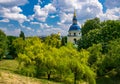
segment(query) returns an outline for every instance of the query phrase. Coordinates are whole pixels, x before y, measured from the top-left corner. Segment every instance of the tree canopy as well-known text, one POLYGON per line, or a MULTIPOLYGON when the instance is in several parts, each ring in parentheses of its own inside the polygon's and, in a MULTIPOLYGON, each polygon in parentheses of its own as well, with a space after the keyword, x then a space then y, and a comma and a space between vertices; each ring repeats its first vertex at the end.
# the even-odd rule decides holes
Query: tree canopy
POLYGON ((7 47, 7 37, 5 33, 1 30, 0 31, 0 61, 3 57, 4 56, 6 55, 7 47))

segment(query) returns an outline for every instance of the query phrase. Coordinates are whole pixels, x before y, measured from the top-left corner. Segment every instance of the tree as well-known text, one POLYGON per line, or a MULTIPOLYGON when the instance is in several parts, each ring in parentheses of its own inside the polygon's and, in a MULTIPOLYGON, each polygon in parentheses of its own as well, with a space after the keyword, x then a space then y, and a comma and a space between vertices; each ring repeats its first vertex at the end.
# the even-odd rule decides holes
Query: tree
POLYGON ((59 51, 55 48, 49 47, 50 48, 46 50, 44 54, 45 58, 43 59, 45 59, 44 63, 45 67, 45 70, 47 74, 48 80, 50 80, 51 76, 51 75, 55 70, 56 65, 57 66, 56 60, 57 54, 55 54, 59 51))
POLYGON ((45 39, 45 44, 49 45, 53 47, 59 48, 61 46, 61 42, 60 37, 58 34, 51 34, 51 36, 47 36, 45 39))
POLYGON ((34 37, 26 39, 23 43, 24 43, 23 45, 25 44, 24 48, 23 46, 22 48, 22 44, 20 48, 18 44, 17 46, 16 44, 17 48, 18 46, 19 48, 18 52, 19 50, 18 55, 19 68, 22 74, 24 71, 25 76, 26 74, 30 74, 27 76, 32 76, 39 77, 40 74, 42 69, 44 66, 44 50, 45 52, 44 48, 43 44, 42 44, 40 39, 37 37, 34 37), (25 52, 22 52, 23 51, 25 52))
POLYGON ((15 48, 16 55, 17 54, 25 52, 24 51, 25 45, 26 45, 24 40, 22 38, 18 38, 16 39, 12 42, 13 48, 15 48))
POLYGON ((103 67, 105 68, 101 71, 105 72, 101 75, 109 74, 108 75, 108 76, 113 77, 117 76, 119 79, 120 75, 119 73, 120 71, 120 62, 119 64, 120 60, 120 50, 119 52, 120 48, 120 38, 113 41, 110 41, 108 45, 108 52, 107 52, 103 61, 100 67, 99 68, 103 67))
POLYGON ((65 35, 63 38, 62 36, 61 45, 64 46, 67 44, 67 37, 65 35))
POLYGON ((23 31, 21 31, 19 37, 23 38, 23 40, 25 40, 25 36, 23 31))
POLYGON ((8 42, 7 41, 8 45, 8 55, 12 56, 12 58, 16 58, 17 56, 16 50, 13 46, 13 44, 12 44, 15 39, 17 39, 17 37, 15 36, 7 36, 8 42))
MULTIPOLYGON (((80 39, 78 43, 78 47, 79 49, 84 48, 85 49, 93 45, 94 44, 98 44, 99 43, 103 44, 103 48, 104 54, 106 50, 107 52, 106 47, 105 45, 110 41, 115 39, 120 38, 120 22, 118 21, 110 20, 108 20, 100 23, 101 27, 102 28, 93 29, 89 31, 88 32, 89 29, 85 31, 87 31, 85 35, 83 31, 82 33, 84 34, 81 39, 80 39)), ((95 28, 94 25, 93 27, 95 28)))
POLYGON ((7 47, 7 37, 5 33, 1 30, 0 31, 0 61, 3 57, 4 56, 6 55, 7 47))
POLYGON ((61 47, 62 50, 61 50, 64 57, 64 58, 68 59, 63 63, 66 64, 68 66, 69 70, 68 71, 70 70, 73 75, 74 80, 74 84, 78 83, 77 82, 77 80, 83 79, 87 79, 85 81, 89 82, 91 84, 95 84, 95 74, 90 68, 88 65, 89 52, 85 50, 81 50, 80 52, 76 50, 76 49, 71 46, 73 45, 68 44, 70 45, 68 45, 65 47, 61 47), (85 75, 86 78, 84 78, 85 75))
POLYGON ((100 28, 100 19, 99 18, 95 18, 93 19, 87 20, 85 23, 82 27, 82 36, 83 36, 89 32, 91 30, 100 28))

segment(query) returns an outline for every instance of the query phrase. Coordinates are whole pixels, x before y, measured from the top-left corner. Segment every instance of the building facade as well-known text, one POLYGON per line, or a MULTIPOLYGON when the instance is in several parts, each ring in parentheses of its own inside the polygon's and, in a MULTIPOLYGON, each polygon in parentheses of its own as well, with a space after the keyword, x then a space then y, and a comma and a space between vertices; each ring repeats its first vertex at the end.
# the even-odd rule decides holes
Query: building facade
POLYGON ((68 31, 67 42, 74 43, 72 44, 77 44, 77 42, 81 37, 81 29, 79 25, 77 24, 76 11, 74 11, 73 20, 72 19, 73 23, 70 27, 68 31))

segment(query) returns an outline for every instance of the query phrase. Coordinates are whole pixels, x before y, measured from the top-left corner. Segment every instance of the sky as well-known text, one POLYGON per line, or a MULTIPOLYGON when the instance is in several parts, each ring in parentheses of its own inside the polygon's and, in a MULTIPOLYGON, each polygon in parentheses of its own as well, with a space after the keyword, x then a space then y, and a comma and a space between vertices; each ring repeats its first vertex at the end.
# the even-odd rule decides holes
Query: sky
POLYGON ((0 29, 4 31, 6 34, 7 35, 19 36, 21 30, 22 31, 23 31, 26 37, 27 36, 44 36, 49 35, 53 33, 57 33, 60 32, 62 36, 64 36, 68 34, 69 27, 71 27, 74 10, 75 8, 77 16, 79 26, 83 25, 86 20, 91 19, 96 17, 100 18, 101 21, 108 20, 116 20, 120 19, 120 0, 0 0, 0 29))

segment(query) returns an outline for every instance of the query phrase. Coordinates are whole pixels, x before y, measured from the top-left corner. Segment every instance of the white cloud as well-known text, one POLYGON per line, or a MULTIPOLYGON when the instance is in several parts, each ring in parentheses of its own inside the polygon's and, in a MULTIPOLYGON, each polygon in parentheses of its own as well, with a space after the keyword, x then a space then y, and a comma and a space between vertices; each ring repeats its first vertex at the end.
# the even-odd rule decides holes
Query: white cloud
POLYGON ((30 24, 37 25, 38 24, 39 25, 41 23, 37 22, 30 22, 30 24))
POLYGON ((35 30, 33 28, 26 26, 22 24, 20 24, 20 27, 24 29, 26 31, 30 31, 34 32, 35 30))
POLYGON ((44 23, 40 23, 40 28, 45 29, 53 27, 48 25, 49 24, 44 23))
POLYGON ((62 20, 58 23, 70 23, 72 20, 74 9, 75 8, 77 13, 77 17, 79 22, 82 23, 87 19, 95 17, 99 14, 102 13, 103 6, 102 5, 98 0, 63 0, 65 1, 57 0, 53 0, 53 4, 57 9, 58 7, 58 11, 56 12, 59 12, 60 16, 60 20, 62 20))
POLYGON ((47 6, 46 4, 42 9, 41 6, 37 5, 34 6, 34 10, 35 14, 30 17, 35 18, 38 20, 42 22, 45 22, 47 17, 48 17, 48 15, 53 13, 57 10, 56 9, 50 2, 47 6))
POLYGON ((108 19, 112 20, 116 20, 120 18, 120 8, 115 8, 111 9, 107 9, 106 12, 107 13, 101 14, 97 17, 100 17, 102 21, 103 20, 108 20, 108 19))
POLYGON ((28 3, 28 0, 0 0, 0 17, 4 18, 2 19, 6 19, 10 20, 8 19, 18 21, 20 23, 24 23, 22 22, 27 21, 27 17, 23 14, 21 13, 22 11, 23 10, 19 7, 18 6, 24 5, 28 3))
POLYGON ((112 9, 110 8, 120 7, 120 0, 106 0, 105 5, 107 8, 112 9))
POLYGON ((69 13, 70 14, 66 14, 65 12, 61 12, 63 13, 60 13, 59 17, 60 15, 60 23, 69 24, 67 23, 72 23, 72 20, 73 14, 69 13))
POLYGON ((60 28, 53 28, 55 27, 47 29, 41 30, 37 30, 36 32, 38 36, 44 36, 52 34, 52 33, 57 34, 58 34, 59 31, 61 34, 62 35, 66 35, 66 32, 60 28))
POLYGON ((57 16, 52 16, 54 15, 50 16, 50 18, 55 18, 57 16))
POLYGON ((13 7, 9 8, 3 8, 5 7, 0 8, 1 9, 0 14, 0 16, 7 19, 14 20, 18 21, 20 23, 24 23, 22 22, 27 21, 27 17, 24 15, 19 13, 22 12, 21 8, 16 6, 13 7))
POLYGON ((1 20, 0 21, 0 22, 4 22, 8 23, 10 21, 7 19, 3 19, 1 20))
POLYGON ((19 29, 10 30, 6 28, 0 28, 0 29, 4 31, 6 35, 20 36, 19 35, 21 30, 19 29))
POLYGON ((52 28, 54 26, 51 26, 46 23, 33 22, 30 22, 30 24, 35 25, 39 25, 41 30, 42 29, 52 28))
POLYGON ((53 6, 55 6, 57 9, 57 11, 59 15, 60 19, 60 21, 56 23, 59 25, 59 29, 60 27, 63 31, 64 32, 63 35, 67 35, 69 27, 70 27, 71 24, 72 26, 72 21, 74 10, 75 7, 78 21, 78 25, 81 26, 81 24, 83 24, 86 20, 87 19, 93 18, 97 16, 98 15, 103 13, 102 11, 103 7, 101 3, 97 0, 53 0, 53 4, 52 2, 53 6))
POLYGON ((4 7, 8 7, 17 6, 24 5, 29 2, 27 1, 29 0, 0 0, 0 5, 4 7))

